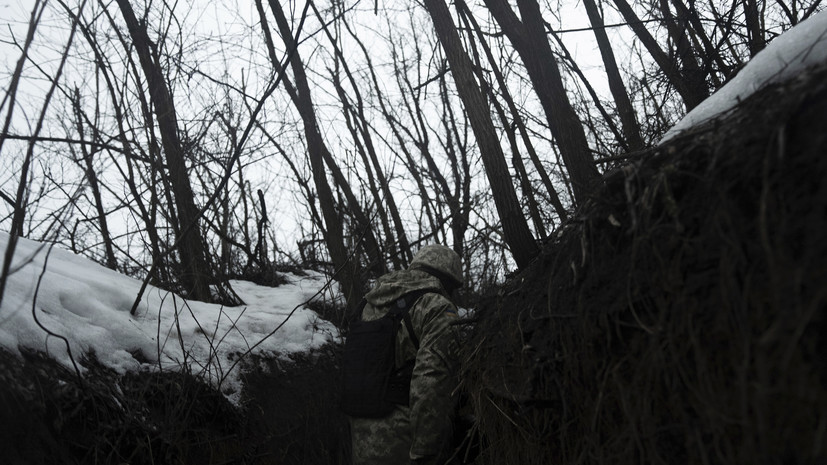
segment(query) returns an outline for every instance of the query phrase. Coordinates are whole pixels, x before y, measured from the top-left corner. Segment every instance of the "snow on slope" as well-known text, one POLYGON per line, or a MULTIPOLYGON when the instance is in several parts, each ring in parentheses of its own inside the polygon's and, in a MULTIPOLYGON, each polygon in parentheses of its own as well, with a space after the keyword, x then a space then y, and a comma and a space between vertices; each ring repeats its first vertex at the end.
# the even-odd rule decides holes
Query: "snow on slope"
MULTIPOLYGON (((67 339, 76 362, 83 353, 93 352, 99 361, 121 373, 141 369, 179 369, 184 366, 216 385, 225 377, 239 354, 263 340, 253 353, 270 355, 306 351, 322 345, 338 336, 338 330, 302 304, 325 285, 323 275, 311 273, 307 276, 289 275, 290 283, 277 288, 262 287, 249 282, 231 281, 233 288, 247 305, 232 308, 183 299, 169 292, 148 286, 135 317, 129 314, 141 283, 65 250, 20 238, 0 311, 0 345, 15 354, 20 347, 44 351, 71 369, 72 363, 64 341, 49 334, 37 324, 35 317, 50 332, 67 339), (35 292, 41 272, 43 274, 39 290, 35 292), (271 337, 266 336, 283 324, 271 337), (48 264, 43 272, 48 254, 48 264)), ((237 401, 240 390, 237 367, 221 384, 222 391, 232 400, 237 401)), ((5 251, 9 235, 0 232, 0 250, 5 251)))
POLYGON ((744 68, 728 83, 696 107, 664 135, 660 142, 664 143, 684 131, 724 114, 753 93, 766 85, 785 81, 807 68, 827 61, 827 11, 822 11, 802 22, 779 36, 748 62, 744 68))

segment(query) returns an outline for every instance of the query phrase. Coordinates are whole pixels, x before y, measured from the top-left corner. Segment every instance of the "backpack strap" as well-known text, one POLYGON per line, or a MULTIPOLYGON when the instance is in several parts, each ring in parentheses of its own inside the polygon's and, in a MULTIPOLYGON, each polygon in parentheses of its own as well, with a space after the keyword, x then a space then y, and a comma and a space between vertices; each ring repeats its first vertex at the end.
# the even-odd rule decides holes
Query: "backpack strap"
POLYGON ((395 316, 403 316, 403 320, 407 331, 415 348, 418 350, 420 346, 418 338, 415 333, 409 312, 410 308, 418 301, 421 296, 432 291, 424 290, 418 290, 400 297, 396 302, 396 307, 393 311, 395 316))
POLYGON ((416 350, 419 350, 420 344, 419 346, 419 341, 414 331, 413 324, 412 326, 411 318, 409 313, 405 313, 404 318, 404 323, 413 344, 416 350))
POLYGON ((356 315, 357 313, 359 319, 361 320, 364 309, 367 304, 367 300, 364 298, 362 298, 356 308, 356 315))

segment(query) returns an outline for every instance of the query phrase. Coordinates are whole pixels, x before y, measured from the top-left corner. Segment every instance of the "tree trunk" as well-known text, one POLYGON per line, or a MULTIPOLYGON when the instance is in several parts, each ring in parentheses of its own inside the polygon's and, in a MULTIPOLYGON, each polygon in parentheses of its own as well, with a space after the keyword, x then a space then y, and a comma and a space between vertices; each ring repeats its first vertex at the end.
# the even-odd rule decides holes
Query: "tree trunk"
MULTIPOLYGON (((750 57, 754 57, 759 52, 766 46, 759 18, 760 17, 759 8, 756 0, 743 0, 743 4, 749 40, 749 44, 750 57)), ((795 5, 796 0, 792 0, 792 4, 795 5)), ((793 19, 793 25, 795 25, 795 20, 793 19)), ((791 16, 795 19, 795 14, 791 16)))
POLYGON ((268 252, 266 240, 266 227, 269 222, 265 200, 264 194, 262 190, 258 188, 257 193, 259 199, 261 214, 257 224, 257 230, 258 238, 257 236, 256 254, 259 261, 263 266, 268 265, 268 252))
POLYGON ((471 62, 464 50, 461 41, 446 4, 443 0, 424 0, 424 4, 433 21, 439 41, 446 54, 459 95, 465 107, 480 150, 482 159, 491 187, 496 207, 502 223, 504 237, 519 268, 525 268, 538 253, 538 248, 520 208, 503 153, 483 95, 474 77, 471 62))
MULTIPOLYGON (((470 211, 469 198, 470 180, 469 167, 466 147, 461 144, 455 116, 450 104, 446 79, 447 67, 443 62, 443 71, 439 71, 439 82, 440 96, 443 108, 442 115, 442 123, 446 136, 444 141, 440 140, 443 151, 450 161, 451 171, 453 178, 453 191, 451 191, 444 176, 440 173, 442 187, 451 215, 450 227, 452 234, 452 241, 453 249, 460 257, 464 256, 465 249, 464 245, 466 232, 468 228, 470 211)), ((431 170, 438 172, 438 168, 431 157, 429 159, 432 165, 431 170)))
POLYGON ((682 73, 688 82, 695 94, 700 96, 704 99, 709 96, 709 91, 706 79, 707 74, 699 65, 695 55, 695 51, 687 34, 686 25, 689 20, 675 18, 671 11, 669 0, 660 0, 661 13, 664 19, 671 41, 674 45, 676 53, 679 58, 682 66, 682 73))
POLYGON ((657 42, 637 16, 626 0, 613 0, 619 11, 647 50, 683 99, 687 112, 694 108, 708 96, 708 92, 701 92, 702 87, 694 84, 682 73, 677 65, 660 47, 657 42))
POLYGON ((588 15, 591 22, 605 68, 611 93, 612 93, 620 118, 622 128, 629 150, 636 151, 643 149, 643 143, 640 133, 640 129, 635 117, 635 113, 619 70, 612 47, 604 26, 604 22, 594 0, 583 0, 588 15))
MULTIPOLYGON (((110 158, 121 174, 138 209, 139 216, 143 221, 149 241, 149 247, 153 263, 162 263, 161 242, 155 220, 158 202, 151 202, 148 210, 138 189, 135 170, 133 164, 137 158, 133 152, 125 125, 126 118, 122 106, 119 102, 118 93, 112 75, 112 68, 108 60, 101 51, 89 27, 81 22, 81 30, 89 45, 94 52, 98 68, 104 78, 109 96, 112 102, 118 132, 117 137, 122 147, 126 168, 125 172, 121 167, 115 157, 110 154, 110 158)), ((107 8, 102 12, 115 32, 124 50, 128 50, 128 43, 123 35, 116 26, 116 22, 107 8)), ((150 278, 152 283, 169 282, 168 267, 156 267, 156 272, 150 278)), ((130 54, 127 58, 126 68, 133 71, 135 79, 139 79, 139 74, 130 54)), ((150 171, 153 177, 148 186, 149 193, 154 196, 157 190, 154 176, 155 170, 153 167, 150 171)), ((149 114, 144 94, 139 92, 137 96, 140 100, 142 113, 149 114)), ((70 10, 66 9, 67 13, 72 14, 70 10)))
MULTIPOLYGON (((344 228, 336 208, 336 202, 325 172, 325 152, 327 151, 317 126, 311 94, 299 52, 297 51, 292 54, 291 65, 294 74, 297 96, 294 103, 302 118, 311 168, 325 225, 325 241, 336 271, 335 279, 340 283, 350 312, 354 311, 362 297, 366 281, 358 261, 350 258, 344 242, 344 228)), ((283 11, 278 1, 270 0, 269 3, 277 22, 283 40, 288 48, 294 48, 293 38, 283 11)), ((267 27, 262 9, 260 10, 263 28, 267 27)))
MULTIPOLYGON (((698 12, 695 8, 694 1, 690 0, 688 7, 682 0, 671 0, 676 9, 678 16, 688 19, 691 23, 693 32, 702 44, 697 46, 698 49, 703 51, 705 55, 705 67, 712 69, 711 62, 715 62, 718 71, 723 77, 723 81, 728 81, 731 74, 731 67, 723 60, 724 52, 715 46, 705 30, 698 12)), ((721 86, 720 79, 710 72, 710 77, 716 80, 714 84, 717 88, 721 86)))
POLYGON ((498 65, 479 25, 464 0, 457 0, 457 4, 477 35, 499 86, 501 94, 508 107, 514 123, 519 131, 523 143, 535 169, 538 173, 549 197, 550 202, 561 220, 567 219, 567 213, 553 184, 535 149, 523 120, 509 91, 504 77, 498 65))
POLYGON ((583 127, 566 94, 561 75, 545 33, 544 24, 538 3, 534 0, 517 0, 523 22, 521 22, 505 0, 484 0, 490 11, 521 57, 545 113, 552 134, 556 141, 572 184, 575 204, 581 204, 586 201, 591 187, 600 177, 590 151, 583 127))
MULTIPOLYGON (((318 135, 318 141, 321 145, 323 159, 329 168, 334 179, 344 195, 349 209, 355 220, 356 227, 355 231, 362 239, 359 244, 365 252, 370 263, 369 268, 377 275, 385 273, 386 269, 383 253, 380 247, 371 223, 358 201, 346 178, 324 143, 318 128, 310 91, 303 65, 298 57, 291 62, 294 73, 295 89, 288 85, 285 77, 285 88, 298 110, 306 128, 310 126, 318 135)), ((289 25, 279 2, 274 0, 269 0, 270 5, 276 19, 277 26, 284 41, 290 48, 293 41, 289 25)), ((281 67, 276 59, 273 66, 281 67)))
POLYGON ((178 220, 180 235, 177 239, 178 249, 182 261, 183 273, 180 279, 188 297, 198 300, 211 301, 211 293, 208 283, 210 268, 204 249, 204 244, 198 223, 199 219, 199 211, 195 204, 185 159, 178 133, 177 119, 172 98, 159 64, 154 60, 151 49, 152 45, 146 31, 146 26, 138 21, 128 0, 116 0, 124 18, 145 75, 159 130, 170 177, 170 187, 173 191, 178 220))
MULTIPOLYGON (((333 76, 335 85, 343 105, 347 122, 369 175, 371 170, 376 173, 376 181, 389 210, 396 234, 391 230, 387 215, 382 207, 382 201, 376 188, 373 178, 369 176, 369 180, 386 234, 390 243, 390 258, 397 268, 406 267, 409 259, 403 251, 410 250, 407 238, 395 200, 390 190, 389 184, 377 156, 367 119, 364 112, 364 104, 359 87, 336 40, 325 25, 323 28, 334 49, 337 69, 333 71, 337 73, 339 64, 356 96, 355 108, 349 101, 338 76, 333 76), (359 143, 360 135, 365 144, 359 143), (352 124, 349 115, 353 116, 352 124)), ((315 5, 311 5, 321 24, 325 24, 315 5)), ((344 13, 341 20, 344 21, 344 13)))
MULTIPOLYGON (((364 55, 373 85, 373 90, 376 94, 376 98, 379 104, 379 108, 387 123, 390 127, 394 137, 399 145, 398 149, 393 147, 386 140, 382 139, 385 143, 397 156, 407 168, 417 186, 425 213, 432 232, 436 232, 437 228, 431 206, 430 196, 424 184, 422 177, 417 170, 417 165, 405 143, 400 130, 401 124, 393 115, 385 102, 380 84, 368 50, 358 36, 349 28, 348 24, 344 23, 345 27, 364 55), (402 152, 401 156, 397 152, 402 152)), ((413 256, 410 243, 405 235, 406 240, 404 243, 400 242, 400 252, 409 264, 413 256)), ((395 224, 402 239, 404 232, 400 218, 395 217, 395 224)), ((389 189, 386 195, 390 195, 389 189)))

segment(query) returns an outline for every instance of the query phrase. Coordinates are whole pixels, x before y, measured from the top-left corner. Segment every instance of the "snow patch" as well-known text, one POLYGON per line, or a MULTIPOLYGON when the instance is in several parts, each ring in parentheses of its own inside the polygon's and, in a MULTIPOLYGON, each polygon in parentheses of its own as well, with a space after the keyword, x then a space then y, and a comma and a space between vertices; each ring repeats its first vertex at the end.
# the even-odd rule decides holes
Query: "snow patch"
POLYGON ((770 84, 786 81, 805 69, 827 61, 827 10, 816 14, 777 37, 763 50, 750 60, 734 78, 691 111, 665 134, 659 143, 663 143, 694 127, 721 116, 758 90, 770 84))
MULTIPOLYGON (((247 305, 231 307, 186 300, 170 292, 150 286, 146 289, 135 316, 129 314, 141 283, 63 249, 21 238, 18 243, 0 310, 0 345, 15 354, 23 348, 46 352, 68 368, 72 365, 66 343, 60 338, 49 335, 43 328, 68 340, 75 362, 82 354, 93 352, 101 363, 121 373, 143 369, 188 370, 219 387, 232 401, 237 402, 241 391, 239 368, 234 366, 240 355, 254 347, 253 353, 260 355, 284 355, 311 350, 339 338, 338 330, 303 304, 325 287, 328 280, 321 274, 309 272, 307 276, 289 275, 289 283, 274 289, 242 281, 231 281, 231 286, 247 305), (41 274, 40 290, 35 292, 41 274)), ((9 236, 0 232, 0 250, 5 250, 9 236)))

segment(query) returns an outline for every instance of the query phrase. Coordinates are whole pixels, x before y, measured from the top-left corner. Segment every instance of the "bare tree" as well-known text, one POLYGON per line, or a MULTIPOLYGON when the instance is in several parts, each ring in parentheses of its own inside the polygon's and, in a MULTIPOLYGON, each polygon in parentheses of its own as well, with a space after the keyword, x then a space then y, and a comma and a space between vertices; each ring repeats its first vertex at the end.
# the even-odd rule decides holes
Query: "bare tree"
MULTIPOLYGON (((357 260, 352 259, 345 246, 344 239, 344 227, 338 213, 334 196, 327 179, 325 167, 325 158, 328 153, 318 129, 311 94, 300 55, 297 51, 290 60, 296 86, 292 93, 295 97, 293 101, 302 118, 314 183, 318 196, 325 227, 325 241, 336 271, 335 277, 341 283, 349 311, 354 311, 365 288, 365 278, 357 260)), ((288 22, 279 1, 271 0, 269 4, 274 15, 282 38, 288 48, 295 47, 288 22)), ((270 33, 266 17, 260 0, 255 0, 261 20, 261 26, 266 38, 270 33)), ((273 55, 272 39, 267 39, 269 49, 273 55)), ((305 7, 306 12, 310 2, 305 7)))
POLYGON ((545 28, 539 5, 536 0, 518 0, 517 3, 522 20, 520 20, 506 0, 485 0, 486 5, 521 57, 545 113, 552 134, 558 146, 571 181, 574 194, 574 203, 579 204, 585 202, 592 186, 599 177, 582 125, 570 103, 565 90, 560 72, 545 33, 545 28))
MULTIPOLYGON (((24 157, 20 172, 16 196, 14 200, 12 221, 10 237, 6 247, 0 278, 0 304, 4 294, 18 237, 23 235, 23 227, 27 194, 29 186, 30 165, 34 156, 34 149, 43 126, 44 120, 65 65, 78 25, 78 21, 73 21, 66 47, 63 50, 57 70, 44 99, 43 103, 24 157)), ((28 57, 28 48, 31 44, 35 32, 46 5, 36 1, 30 20, 25 44, 14 72, 12 84, 4 97, 4 103, 8 104, 7 116, 5 121, 0 139, 0 154, 7 135, 15 105, 16 89, 22 72, 22 68, 28 57)), ((85 5, 85 0, 78 9, 82 11, 85 5)))
MULTIPOLYGON (((467 23, 466 27, 474 31, 483 50, 491 70, 494 74, 499 92, 508 107, 513 124, 520 135, 520 139, 536 171, 539 175, 551 203, 560 219, 565 220, 567 216, 567 212, 560 199, 559 195, 539 157, 536 152, 533 142, 526 127, 525 123, 509 90, 508 85, 501 69, 497 64, 492 51, 479 24, 474 17, 464 0, 457 0, 456 2, 461 16, 467 23)), ((512 146, 516 146, 516 141, 513 141, 512 146)), ((514 157, 518 156, 515 152, 514 157)))
MULTIPOLYGON (((117 150, 109 146, 105 147, 109 160, 119 173, 130 198, 120 200, 121 204, 133 211, 135 217, 142 221, 145 234, 138 234, 139 237, 145 237, 149 240, 144 244, 149 250, 153 262, 161 262, 161 240, 158 230, 157 222, 159 203, 156 198, 159 169, 158 163, 150 162, 147 170, 140 167, 141 161, 151 161, 151 156, 145 152, 141 146, 132 142, 135 138, 135 128, 129 126, 127 115, 124 89, 115 77, 117 73, 112 66, 109 55, 102 50, 95 33, 97 29, 78 16, 64 2, 59 1, 65 12, 79 21, 81 32, 95 59, 95 74, 103 78, 105 93, 109 97, 116 133, 107 137, 117 141, 120 145, 117 150), (142 192, 149 192, 151 196, 149 202, 145 201, 142 192)), ((103 8, 102 13, 114 30, 123 51, 129 50, 128 42, 115 25, 115 20, 107 9, 103 8)), ((158 267, 151 278, 153 283, 158 284, 171 282, 168 267, 158 267)), ((137 92, 140 102, 141 113, 147 116, 147 121, 151 123, 151 112, 142 92, 137 92)), ((139 73, 130 53, 126 53, 127 68, 137 77, 139 73)), ((83 116, 88 126, 93 127, 92 134, 98 139, 103 138, 103 132, 89 122, 89 118, 83 116)), ((128 251, 124 255, 146 271, 141 258, 131 258, 128 251)), ((118 198, 120 193, 102 184, 109 194, 118 198)), ((101 93, 96 93, 96 100, 101 97, 101 93)), ((91 143, 99 143, 103 140, 95 140, 91 143)))
POLYGON ((445 2, 441 0, 425 0, 424 4, 432 19, 437 35, 448 60, 457 90, 463 102, 480 150, 502 225, 506 241, 518 267, 525 267, 536 255, 538 248, 519 206, 504 156, 483 95, 474 77, 471 61, 462 47, 462 43, 445 2))
POLYGON ((199 210, 196 206, 186 163, 186 157, 179 138, 178 125, 174 102, 163 74, 157 52, 152 50, 154 46, 147 33, 146 21, 139 22, 128 0, 117 0, 145 76, 161 137, 167 167, 171 178, 169 186, 174 196, 180 237, 178 241, 178 249, 184 269, 184 275, 180 277, 187 295, 195 299, 209 301, 211 297, 208 279, 211 275, 210 265, 204 250, 204 242, 198 226, 199 210))
MULTIPOLYGON (((417 188, 423 211, 423 215, 428 221, 417 221, 421 228, 427 226, 428 234, 436 234, 440 229, 434 210, 433 201, 434 199, 426 185, 426 181, 413 154, 406 141, 406 135, 422 155, 423 150, 427 151, 427 144, 425 140, 427 133, 422 131, 419 124, 414 124, 412 129, 402 122, 385 95, 378 75, 371 56, 362 40, 351 28, 347 21, 343 21, 343 25, 362 52, 370 78, 374 94, 385 123, 389 125, 395 144, 378 134, 375 134, 389 150, 391 150, 402 163, 410 174, 417 188)), ((409 91, 414 87, 407 79, 400 63, 393 39, 387 38, 392 48, 391 56, 393 68, 393 77, 398 86, 402 100, 397 106, 405 109, 412 121, 418 121, 421 116, 413 109, 419 107, 420 103, 417 99, 419 94, 409 91)), ((400 243, 400 251, 405 254, 408 262, 412 259, 411 248, 412 244, 409 240, 405 245, 400 243)), ((402 227, 400 218, 398 229, 402 227)), ((419 236, 424 235, 421 230, 419 236)))
POLYGON ((639 128, 635 117, 635 113, 621 76, 610 41, 606 32, 603 18, 594 0, 583 0, 590 22, 591 22, 607 75, 610 90, 614 99, 620 118, 626 143, 630 150, 635 151, 640 150, 644 147, 639 128))
MULTIPOLYGON (((114 253, 114 249, 109 229, 106 213, 104 207, 100 188, 97 173, 94 167, 93 160, 99 149, 92 147, 91 152, 86 143, 83 143, 85 133, 84 124, 84 120, 81 109, 80 92, 76 87, 74 98, 74 105, 76 124, 77 129, 81 142, 80 146, 81 150, 82 167, 84 170, 86 178, 93 196, 94 206, 97 213, 101 239, 104 245, 105 257, 105 265, 111 269, 117 269, 117 260, 114 253)), ((77 164, 81 164, 81 160, 77 160, 77 164)), ((98 138, 93 135, 93 140, 98 138)))
POLYGON ((709 95, 705 82, 697 82, 699 75, 684 72, 672 58, 665 52, 647 29, 646 24, 642 22, 626 0, 613 0, 621 14, 658 65, 681 96, 688 111, 695 107, 709 95))
POLYGON ((462 112, 455 112, 451 106, 447 80, 447 65, 442 59, 443 69, 438 73, 442 108, 442 122, 444 129, 445 137, 440 139, 443 150, 449 159, 453 181, 453 191, 448 190, 447 182, 442 181, 448 199, 448 203, 451 214, 451 225, 453 249, 460 257, 465 256, 466 249, 465 242, 465 236, 470 225, 471 201, 470 185, 472 176, 470 165, 468 130, 469 123, 467 115, 462 112), (461 122, 456 121, 461 117, 461 122))
MULTIPOLYGON (((389 255, 397 268, 406 266, 410 258, 410 247, 397 205, 389 186, 388 180, 380 163, 371 132, 370 125, 365 113, 365 106, 361 91, 339 45, 315 6, 311 4, 323 27, 334 52, 334 69, 330 70, 334 85, 343 106, 345 121, 359 152, 363 159, 363 165, 367 171, 367 176, 371 191, 377 206, 379 215, 389 242, 389 255), (351 102, 339 77, 342 71, 349 84, 355 97, 355 102, 351 102), (391 228, 388 215, 380 205, 387 205, 394 228, 391 228)), ((340 23, 345 21, 344 10, 339 17, 340 23)))

